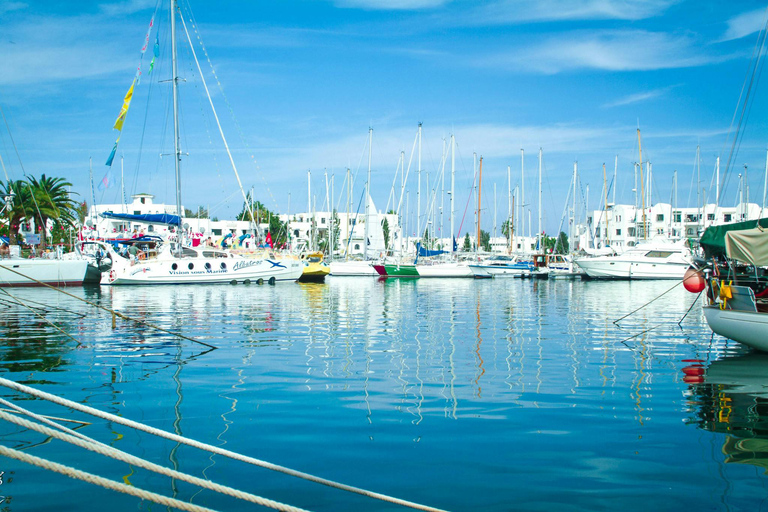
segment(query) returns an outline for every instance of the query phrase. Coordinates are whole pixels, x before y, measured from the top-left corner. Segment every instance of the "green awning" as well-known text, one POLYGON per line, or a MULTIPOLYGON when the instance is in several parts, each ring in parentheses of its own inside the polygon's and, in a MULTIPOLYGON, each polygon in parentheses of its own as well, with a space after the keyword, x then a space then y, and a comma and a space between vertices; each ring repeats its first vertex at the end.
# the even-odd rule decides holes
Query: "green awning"
POLYGON ((739 231, 753 229, 759 225, 764 228, 768 228, 768 218, 762 218, 764 219, 754 220, 708 227, 704 232, 700 240, 700 246, 704 249, 706 258, 710 258, 718 256, 726 256, 725 241, 725 234, 730 231, 739 231))

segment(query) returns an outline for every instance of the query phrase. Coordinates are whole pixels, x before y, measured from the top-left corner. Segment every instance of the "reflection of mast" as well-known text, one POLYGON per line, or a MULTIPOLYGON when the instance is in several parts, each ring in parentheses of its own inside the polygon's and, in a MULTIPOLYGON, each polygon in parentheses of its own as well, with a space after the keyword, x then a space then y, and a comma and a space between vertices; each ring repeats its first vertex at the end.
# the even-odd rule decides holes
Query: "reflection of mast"
POLYGON ((480 378, 484 375, 485 371, 483 366, 484 362, 480 353, 480 348, 482 344, 480 311, 480 305, 479 296, 476 296, 476 321, 477 343, 475 352, 478 360, 478 368, 479 372, 474 382, 478 385, 477 397, 480 398, 482 395, 482 389, 479 383, 480 378))

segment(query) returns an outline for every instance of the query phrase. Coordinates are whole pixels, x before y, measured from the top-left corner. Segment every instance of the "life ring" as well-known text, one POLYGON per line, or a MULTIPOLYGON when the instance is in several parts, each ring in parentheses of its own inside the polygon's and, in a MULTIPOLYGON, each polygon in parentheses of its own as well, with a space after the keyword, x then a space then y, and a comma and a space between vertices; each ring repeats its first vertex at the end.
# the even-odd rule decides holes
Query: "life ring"
POLYGON ((110 271, 109 276, 109 281, 112 282, 115 280, 116 280, 116 272, 114 269, 110 271))

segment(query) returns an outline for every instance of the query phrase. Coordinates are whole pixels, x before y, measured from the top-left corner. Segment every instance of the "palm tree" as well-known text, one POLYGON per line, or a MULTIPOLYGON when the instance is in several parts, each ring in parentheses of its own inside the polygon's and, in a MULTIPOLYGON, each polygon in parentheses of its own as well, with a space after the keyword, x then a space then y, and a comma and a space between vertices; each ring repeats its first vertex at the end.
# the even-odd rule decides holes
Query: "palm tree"
POLYGON ((31 217, 32 213, 30 206, 32 204, 29 184, 21 180, 11 180, 1 184, 1 193, 4 198, 10 198, 7 204, 7 209, 6 213, 8 220, 8 232, 10 244, 15 244, 19 226, 22 220, 31 217))
POLYGON ((51 178, 43 174, 39 180, 33 177, 28 178, 28 186, 31 190, 32 208, 32 216, 39 224, 39 229, 41 233, 41 241, 45 245, 47 220, 52 219, 62 226, 67 225, 74 227, 78 216, 77 209, 78 203, 72 199, 67 188, 73 184, 60 177, 51 178))

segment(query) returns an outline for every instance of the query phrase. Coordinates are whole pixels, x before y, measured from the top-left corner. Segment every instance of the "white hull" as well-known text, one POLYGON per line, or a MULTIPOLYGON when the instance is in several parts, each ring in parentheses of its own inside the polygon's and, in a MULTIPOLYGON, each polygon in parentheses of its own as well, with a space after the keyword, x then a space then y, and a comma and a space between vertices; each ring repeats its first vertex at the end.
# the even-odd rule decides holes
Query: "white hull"
POLYGON ((196 256, 177 258, 166 252, 156 259, 139 260, 132 264, 129 260, 117 254, 110 249, 110 254, 113 260, 112 269, 102 275, 102 284, 111 285, 197 284, 244 283, 295 281, 303 274, 303 263, 297 259, 246 258, 217 251, 204 251, 196 256))
POLYGON ((710 327, 715 333, 743 344, 762 351, 768 351, 768 313, 725 309, 721 310, 718 304, 703 307, 706 320, 710 327))
POLYGON ((491 277, 518 277, 527 276, 532 273, 530 270, 510 267, 486 265, 469 265, 469 267, 474 276, 482 278, 491 277))
POLYGON ((605 257, 586 258, 575 261, 589 277, 607 279, 682 279, 690 264, 689 262, 655 262, 624 260, 619 256, 607 256, 605 257))
POLYGON ((378 276, 378 274, 369 261, 335 261, 330 263, 330 275, 335 276, 378 276))
POLYGON ((39 282, 54 286, 72 286, 81 285, 85 282, 92 282, 99 283, 98 270, 89 264, 88 260, 84 259, 6 259, 0 260, 0 287, 7 286, 41 286, 39 282))
POLYGON ((455 263, 436 263, 434 264, 419 264, 415 266, 421 278, 427 278, 431 277, 436 278, 470 278, 475 276, 467 264, 455 263))

